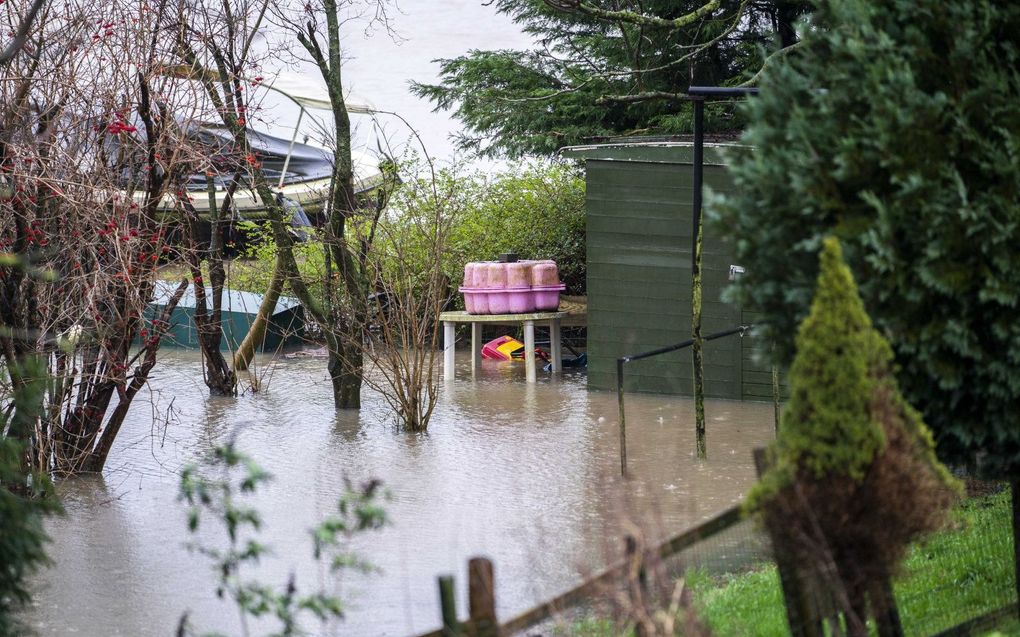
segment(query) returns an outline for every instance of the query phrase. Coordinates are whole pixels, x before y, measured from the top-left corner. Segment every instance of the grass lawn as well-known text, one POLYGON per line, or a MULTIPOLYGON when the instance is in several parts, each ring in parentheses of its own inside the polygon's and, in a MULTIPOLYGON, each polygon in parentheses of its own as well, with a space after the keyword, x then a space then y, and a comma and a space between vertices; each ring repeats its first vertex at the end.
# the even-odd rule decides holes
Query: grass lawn
MULTIPOLYGON (((912 547, 894 586, 905 634, 920 636, 932 635, 1016 601, 1015 594, 1009 490, 965 501, 955 511, 949 528, 912 547)), ((687 575, 702 620, 719 636, 788 636, 782 592, 774 565, 766 565, 749 572, 713 577, 694 570, 687 575)), ((611 623, 590 620, 572 627, 571 634, 599 636, 630 633, 626 630, 614 633, 611 623)), ((997 634, 1020 637, 1020 622, 1010 619, 996 626, 997 634)))

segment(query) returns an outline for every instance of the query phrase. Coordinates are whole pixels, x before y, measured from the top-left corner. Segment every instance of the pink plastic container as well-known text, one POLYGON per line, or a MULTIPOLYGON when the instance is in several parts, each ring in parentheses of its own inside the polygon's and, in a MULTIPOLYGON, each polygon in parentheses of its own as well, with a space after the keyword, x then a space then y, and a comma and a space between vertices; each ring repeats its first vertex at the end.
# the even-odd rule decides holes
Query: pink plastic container
POLYGON ((535 310, 540 312, 547 311, 554 311, 558 310, 560 293, 565 289, 565 284, 554 284, 556 285, 536 286, 532 286, 535 310))
POLYGON ((470 314, 476 314, 481 315, 490 314, 489 305, 489 290, 482 288, 472 288, 462 287, 458 290, 464 294, 465 310, 470 314))
POLYGON ((506 263, 506 286, 513 289, 528 288, 532 285, 532 270, 534 262, 522 262, 506 263))
POLYGON ((557 265, 554 261, 549 260, 545 261, 540 261, 535 263, 532 268, 531 286, 547 286, 560 284, 557 265))
POLYGON ((506 264, 491 262, 485 262, 480 264, 483 274, 480 278, 476 278, 476 287, 482 288, 499 289, 507 287, 507 277, 506 264))
POLYGON ((480 281, 480 291, 486 294, 487 314, 505 314, 510 313, 509 296, 506 291, 507 277, 506 264, 490 262, 482 263, 482 271, 484 275, 480 281))
POLYGON ((507 291, 509 310, 510 314, 530 313, 535 311, 535 296, 530 285, 517 288, 508 288, 507 291))
POLYGON ((553 311, 558 309, 560 292, 566 288, 559 281, 557 266, 553 260, 506 262, 473 262, 465 265, 463 283, 459 289, 464 295, 465 310, 471 314, 519 314, 540 311, 553 311))
POLYGON ((472 262, 465 264, 462 283, 462 287, 467 288, 473 288, 478 287, 475 278, 479 263, 472 262))

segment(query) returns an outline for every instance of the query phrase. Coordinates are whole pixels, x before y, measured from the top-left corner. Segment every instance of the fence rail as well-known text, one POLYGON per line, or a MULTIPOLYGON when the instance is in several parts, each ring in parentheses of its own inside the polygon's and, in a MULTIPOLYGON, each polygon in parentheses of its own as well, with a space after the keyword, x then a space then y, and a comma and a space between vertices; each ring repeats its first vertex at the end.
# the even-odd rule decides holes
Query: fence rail
MULTIPOLYGON (((421 634, 415 637, 457 637, 461 635, 480 637, 515 634, 549 619, 598 595, 625 576, 632 565, 632 560, 622 560, 606 568, 575 587, 524 612, 497 626, 489 623, 496 618, 494 606, 495 596, 491 563, 483 558, 473 558, 469 563, 469 597, 471 605, 469 621, 456 623, 452 579, 449 575, 438 578, 445 627, 421 634), (488 578, 475 575, 486 567, 477 566, 481 562, 488 563, 488 578)), ((736 505, 700 524, 662 542, 648 551, 660 559, 668 558, 740 522, 743 517, 740 506, 736 505)))
MULTIPOLYGON (((619 417, 621 475, 627 476, 626 431, 625 408, 624 371, 625 364, 681 350, 690 347, 695 343, 696 339, 692 338, 675 344, 641 353, 619 357, 617 361, 617 382, 619 417)), ((742 335, 753 327, 753 325, 743 325, 710 334, 700 339, 706 342, 737 334, 742 335)), ((697 434, 703 438, 704 434, 703 430, 699 430, 697 434)))

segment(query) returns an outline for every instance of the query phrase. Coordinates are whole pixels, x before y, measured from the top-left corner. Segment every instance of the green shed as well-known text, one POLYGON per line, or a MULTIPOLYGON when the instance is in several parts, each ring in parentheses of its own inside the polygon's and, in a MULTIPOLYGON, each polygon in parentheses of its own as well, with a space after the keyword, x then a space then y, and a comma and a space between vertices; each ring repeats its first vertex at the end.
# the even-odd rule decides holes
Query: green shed
MULTIPOLYGON (((616 358, 674 344, 691 337, 691 284, 693 144, 682 142, 632 142, 570 147, 560 151, 566 157, 586 161, 588 380, 590 388, 616 390, 616 358)), ((751 336, 728 337, 705 343, 705 395, 716 398, 768 400, 773 396, 771 370, 753 361, 751 336)), ((731 266, 737 266, 730 246, 707 229, 703 238, 703 335, 753 322, 752 314, 722 300, 722 292, 731 277, 731 266)), ((690 348, 627 365, 625 390, 691 395, 693 377, 690 348)), ((750 151, 747 147, 730 144, 704 144, 704 183, 707 189, 721 193, 733 187, 726 165, 729 155, 750 151)))
MULTIPOLYGON (((248 332, 263 299, 262 295, 224 288, 222 300, 222 324, 223 334, 220 345, 222 349, 235 350, 248 332)), ((280 297, 272 314, 264 340, 258 349, 264 351, 272 351, 284 345, 300 343, 304 332, 304 319, 303 308, 295 298, 280 297)), ((171 315, 169 328, 164 343, 168 345, 195 349, 199 347, 197 329, 193 320, 196 304, 193 288, 189 286, 171 315)), ((153 297, 145 316, 150 320, 161 313, 177 288, 177 284, 164 281, 156 281, 153 297)), ((206 288, 207 300, 212 297, 212 288, 206 288)))

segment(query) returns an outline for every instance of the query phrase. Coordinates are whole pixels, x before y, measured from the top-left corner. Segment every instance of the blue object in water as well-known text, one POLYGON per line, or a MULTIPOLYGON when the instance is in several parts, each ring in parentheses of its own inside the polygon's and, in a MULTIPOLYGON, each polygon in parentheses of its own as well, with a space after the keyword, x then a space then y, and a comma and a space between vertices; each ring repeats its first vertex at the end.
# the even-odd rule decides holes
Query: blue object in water
MULTIPOLYGON (((585 352, 572 359, 562 359, 562 366, 564 369, 569 368, 587 367, 587 353, 585 352)), ((543 368, 545 372, 552 372, 552 363, 547 363, 543 368)))

